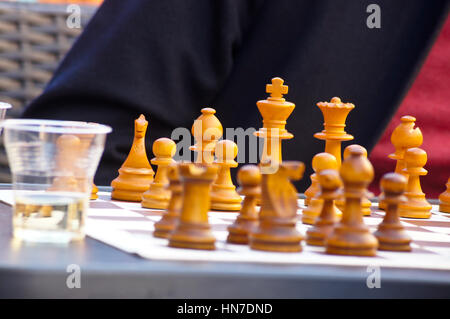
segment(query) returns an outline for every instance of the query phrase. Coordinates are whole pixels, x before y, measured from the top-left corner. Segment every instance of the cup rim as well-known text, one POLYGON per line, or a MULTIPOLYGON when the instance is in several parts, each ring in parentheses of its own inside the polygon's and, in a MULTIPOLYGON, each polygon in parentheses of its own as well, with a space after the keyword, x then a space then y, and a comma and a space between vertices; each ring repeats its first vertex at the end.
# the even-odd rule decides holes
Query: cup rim
POLYGON ((4 102, 0 102, 0 109, 8 109, 12 107, 12 105, 8 103, 4 102))
POLYGON ((15 130, 37 132, 72 134, 106 134, 112 132, 112 128, 106 125, 92 122, 72 121, 56 120, 34 119, 6 119, 0 123, 0 127, 6 130, 15 130))

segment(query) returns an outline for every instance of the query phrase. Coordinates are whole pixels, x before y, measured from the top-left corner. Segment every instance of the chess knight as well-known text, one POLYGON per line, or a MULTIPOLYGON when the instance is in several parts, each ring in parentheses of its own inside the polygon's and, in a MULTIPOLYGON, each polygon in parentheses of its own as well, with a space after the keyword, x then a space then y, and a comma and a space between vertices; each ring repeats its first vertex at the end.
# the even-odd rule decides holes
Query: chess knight
MULTIPOLYGON (((304 238, 296 229, 298 204, 297 200, 297 192, 290 180, 300 180, 303 175, 305 167, 302 162, 294 161, 287 161, 281 163, 276 173, 270 174, 262 174, 262 183, 261 208, 259 216, 259 226, 250 235, 250 248, 258 250, 289 252, 300 252, 302 249, 301 242, 304 238)), ((272 165, 267 161, 260 164, 263 165, 272 165)))

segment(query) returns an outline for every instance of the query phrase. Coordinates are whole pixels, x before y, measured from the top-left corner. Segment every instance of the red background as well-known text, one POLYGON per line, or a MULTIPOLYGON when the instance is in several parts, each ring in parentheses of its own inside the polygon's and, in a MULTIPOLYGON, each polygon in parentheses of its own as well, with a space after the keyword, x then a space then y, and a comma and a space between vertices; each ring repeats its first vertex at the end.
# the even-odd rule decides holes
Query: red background
POLYGON ((437 198, 439 194, 445 190, 445 184, 450 175, 450 71, 450 16, 443 27, 424 64, 412 86, 380 140, 372 151, 369 157, 375 169, 376 175, 374 181, 371 185, 371 189, 375 194, 379 194, 379 179, 383 174, 395 170, 395 161, 386 157, 393 152, 394 148, 390 141, 390 137, 394 129, 400 122, 400 118, 404 115, 411 115, 416 117, 416 124, 421 130, 425 141, 421 147, 427 152, 428 161, 425 167, 429 174, 421 178, 422 189, 428 198, 437 198))

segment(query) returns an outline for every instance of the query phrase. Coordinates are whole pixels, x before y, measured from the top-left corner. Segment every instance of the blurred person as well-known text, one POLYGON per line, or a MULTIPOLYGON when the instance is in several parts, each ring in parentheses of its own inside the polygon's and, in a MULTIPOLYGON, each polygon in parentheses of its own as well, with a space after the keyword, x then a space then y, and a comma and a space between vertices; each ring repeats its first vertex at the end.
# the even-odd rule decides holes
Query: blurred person
MULTIPOLYGON (((129 151, 132 141, 134 120, 142 112, 150 122, 147 135, 148 155, 154 140, 163 136, 169 137, 176 127, 190 128, 203 107, 214 107, 223 127, 262 128, 262 120, 255 103, 267 97, 265 86, 275 76, 283 77, 290 90, 285 99, 297 104, 285 127, 296 137, 283 143, 283 159, 304 161, 309 166, 313 154, 324 151, 324 143, 314 138, 313 134, 323 129, 323 117, 315 103, 338 96, 345 102, 355 103, 356 107, 348 117, 346 131, 356 138, 351 142, 363 145, 370 151, 391 119, 424 59, 448 12, 448 1, 404 0, 399 1, 320 0, 316 1, 296 0, 170 0, 160 1, 138 0, 106 0, 97 12, 60 65, 43 93, 26 108, 23 117, 87 121, 108 124, 115 130, 108 138, 104 155, 96 177, 96 184, 109 185, 129 151), (375 28, 367 23, 371 18, 370 4, 378 4, 380 22, 375 28)), ((301 188, 310 182, 304 177, 301 188)))

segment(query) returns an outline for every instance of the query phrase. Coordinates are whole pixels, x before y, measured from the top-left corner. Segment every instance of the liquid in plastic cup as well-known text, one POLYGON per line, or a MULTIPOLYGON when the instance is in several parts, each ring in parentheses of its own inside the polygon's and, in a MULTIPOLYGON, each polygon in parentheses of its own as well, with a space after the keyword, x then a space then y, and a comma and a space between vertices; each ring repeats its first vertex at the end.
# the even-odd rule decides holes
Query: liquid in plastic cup
POLYGON ((110 127, 101 124, 81 122, 25 119, 9 119, 2 122, 4 142, 12 175, 12 185, 14 196, 13 229, 13 236, 21 240, 35 242, 67 243, 73 240, 79 240, 85 237, 84 229, 85 217, 88 207, 94 176, 104 149, 106 135, 112 131, 110 127))

